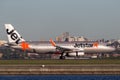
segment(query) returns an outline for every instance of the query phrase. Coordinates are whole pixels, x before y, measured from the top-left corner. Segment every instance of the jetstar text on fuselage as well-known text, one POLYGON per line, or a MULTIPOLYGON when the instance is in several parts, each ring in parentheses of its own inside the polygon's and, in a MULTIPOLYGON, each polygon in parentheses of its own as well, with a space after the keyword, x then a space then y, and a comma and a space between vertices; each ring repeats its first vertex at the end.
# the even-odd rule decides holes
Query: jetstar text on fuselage
POLYGON ((76 48, 80 48, 91 47, 98 47, 98 42, 93 42, 95 43, 75 43, 74 47, 76 48))

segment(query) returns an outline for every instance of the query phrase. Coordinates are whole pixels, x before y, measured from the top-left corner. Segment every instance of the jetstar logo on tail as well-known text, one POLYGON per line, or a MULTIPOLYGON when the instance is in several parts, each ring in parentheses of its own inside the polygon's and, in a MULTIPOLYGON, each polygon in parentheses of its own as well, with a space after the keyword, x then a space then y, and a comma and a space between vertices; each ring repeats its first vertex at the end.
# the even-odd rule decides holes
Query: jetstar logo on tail
POLYGON ((20 40, 20 38, 23 38, 21 37, 19 38, 16 32, 14 31, 16 30, 11 30, 11 31, 8 29, 6 29, 7 34, 10 35, 11 39, 15 41, 16 44, 18 44, 20 40))

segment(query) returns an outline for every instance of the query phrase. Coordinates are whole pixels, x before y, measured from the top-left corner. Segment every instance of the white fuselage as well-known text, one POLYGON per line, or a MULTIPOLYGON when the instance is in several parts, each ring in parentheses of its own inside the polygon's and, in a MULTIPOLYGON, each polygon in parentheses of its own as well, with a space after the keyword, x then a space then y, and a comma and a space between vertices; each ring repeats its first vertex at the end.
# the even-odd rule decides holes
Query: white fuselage
MULTIPOLYGON (((57 43, 56 41, 56 44, 62 47, 71 49, 76 50, 80 50, 85 53, 102 53, 111 52, 115 51, 115 48, 110 46, 107 46, 103 44, 99 44, 98 47, 90 47, 86 46, 80 47, 82 46, 76 47, 74 46, 76 42, 60 42, 57 43)), ((52 46, 49 42, 33 42, 31 43, 30 41, 29 45, 30 49, 27 50, 27 51, 39 53, 52 53, 57 52, 56 47, 52 46)), ((21 46, 11 46, 14 48, 22 49, 21 46)), ((82 42, 77 42, 78 43, 84 43, 82 42)))

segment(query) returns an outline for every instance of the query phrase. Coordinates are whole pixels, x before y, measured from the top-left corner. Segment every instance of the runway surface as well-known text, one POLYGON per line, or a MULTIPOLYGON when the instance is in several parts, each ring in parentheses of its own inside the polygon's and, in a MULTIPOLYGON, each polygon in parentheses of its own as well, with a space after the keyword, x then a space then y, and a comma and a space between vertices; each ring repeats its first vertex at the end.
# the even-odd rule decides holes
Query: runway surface
POLYGON ((87 64, 83 65, 85 64, 79 65, 66 65, 68 64, 64 65, 46 65, 42 64, 44 65, 0 65, 0 74, 3 75, 29 75, 33 74, 34 75, 49 74, 118 74, 119 76, 120 72, 120 64, 101 64, 103 65, 97 64, 93 64, 85 65, 87 64))

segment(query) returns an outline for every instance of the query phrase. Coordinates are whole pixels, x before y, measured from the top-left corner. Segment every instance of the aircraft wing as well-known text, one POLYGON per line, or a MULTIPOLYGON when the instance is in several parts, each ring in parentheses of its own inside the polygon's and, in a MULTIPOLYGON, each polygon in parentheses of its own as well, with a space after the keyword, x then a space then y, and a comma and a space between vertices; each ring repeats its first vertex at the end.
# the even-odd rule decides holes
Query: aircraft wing
POLYGON ((71 49, 59 46, 55 46, 57 50, 61 51, 62 52, 71 52, 73 50, 71 49))
POLYGON ((52 46, 56 47, 56 49, 62 52, 67 52, 65 53, 70 52, 81 52, 85 51, 81 48, 82 49, 78 48, 80 49, 76 48, 71 48, 73 49, 69 48, 63 47, 56 45, 54 41, 51 39, 50 40, 50 44, 51 42, 52 46))

